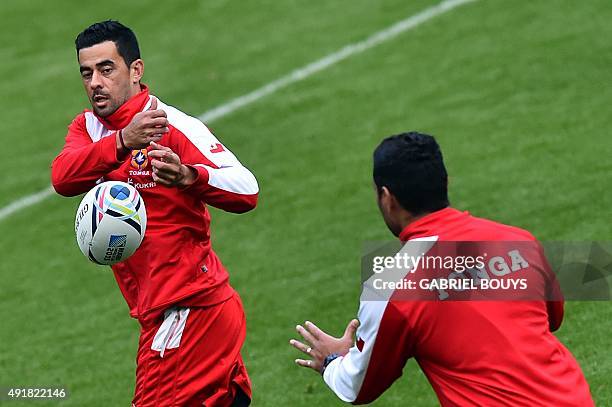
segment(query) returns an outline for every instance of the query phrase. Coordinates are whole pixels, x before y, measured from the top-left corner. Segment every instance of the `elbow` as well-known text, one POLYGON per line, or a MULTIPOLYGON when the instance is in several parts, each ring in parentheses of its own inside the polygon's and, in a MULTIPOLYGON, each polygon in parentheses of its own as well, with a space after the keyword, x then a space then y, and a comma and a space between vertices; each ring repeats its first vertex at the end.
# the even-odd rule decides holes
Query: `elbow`
POLYGON ((257 205, 259 193, 259 186, 256 179, 252 173, 248 172, 248 174, 245 174, 245 183, 240 190, 242 190, 240 194, 236 196, 239 198, 236 200, 237 206, 235 213, 245 213, 250 211, 254 209, 257 205))
POLYGON ((231 212, 239 214, 248 212, 252 210, 257 206, 258 198, 258 193, 250 195, 242 195, 240 199, 236 201, 232 208, 231 212))
POLYGON ((54 160, 51 166, 51 183, 56 193, 63 196, 69 196, 67 186, 63 175, 59 169, 58 159, 59 161, 60 156, 59 156, 54 159, 54 160))
POLYGON ((67 197, 70 196, 70 191, 68 185, 60 174, 58 174, 54 167, 52 167, 51 180, 52 185, 57 194, 67 197))
POLYGON ((251 182, 247 183, 236 189, 228 195, 226 195, 227 199, 227 205, 224 209, 229 212, 240 214, 248 212, 256 208, 258 202, 259 192, 259 187, 254 177, 249 173, 252 179, 251 182))
POLYGON ((53 179, 52 184, 52 185, 57 194, 61 195, 65 197, 71 197, 76 195, 78 194, 73 193, 70 188, 66 183, 54 180, 53 179))
POLYGON ((52 167, 51 182, 53 187, 56 193, 65 197, 70 197, 75 196, 79 194, 79 192, 75 192, 70 183, 60 174, 52 167))
POLYGON ((375 401, 381 395, 379 394, 371 394, 367 395, 359 395, 352 401, 351 402, 352 405, 362 405, 369 404, 375 401))

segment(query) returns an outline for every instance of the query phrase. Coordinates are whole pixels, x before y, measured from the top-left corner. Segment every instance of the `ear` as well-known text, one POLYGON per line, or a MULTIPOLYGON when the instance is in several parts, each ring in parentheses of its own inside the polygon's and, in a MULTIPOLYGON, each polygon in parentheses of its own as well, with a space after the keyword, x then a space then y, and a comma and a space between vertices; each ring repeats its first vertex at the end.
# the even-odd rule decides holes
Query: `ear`
POLYGON ((379 191, 379 195, 380 195, 379 199, 381 204, 387 211, 388 212, 393 209, 394 209, 397 204, 397 201, 395 197, 391 192, 386 186, 383 186, 379 191))
POLYGON ((133 61, 130 67, 130 74, 132 83, 135 84, 140 82, 142 77, 144 73, 144 63, 142 59, 135 59, 137 60, 133 61))

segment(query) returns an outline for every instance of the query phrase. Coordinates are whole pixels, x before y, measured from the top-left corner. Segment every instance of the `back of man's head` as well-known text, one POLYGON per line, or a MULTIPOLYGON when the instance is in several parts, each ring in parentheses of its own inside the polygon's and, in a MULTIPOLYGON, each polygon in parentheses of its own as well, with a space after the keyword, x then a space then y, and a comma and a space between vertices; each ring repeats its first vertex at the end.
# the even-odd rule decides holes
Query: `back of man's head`
POLYGON ((79 50, 90 47, 103 42, 108 41, 114 42, 119 53, 128 67, 136 60, 140 58, 140 52, 137 39, 133 31, 119 22, 112 20, 108 20, 92 24, 78 35, 75 41, 77 56, 78 57, 79 50))
POLYGON ((441 151, 433 136, 416 132, 409 132, 396 135, 384 139, 374 152, 374 167, 373 172, 374 180, 377 190, 381 192, 382 187, 387 187, 396 198, 402 208, 416 216, 436 211, 444 208, 449 205, 447 189, 448 178, 441 151))

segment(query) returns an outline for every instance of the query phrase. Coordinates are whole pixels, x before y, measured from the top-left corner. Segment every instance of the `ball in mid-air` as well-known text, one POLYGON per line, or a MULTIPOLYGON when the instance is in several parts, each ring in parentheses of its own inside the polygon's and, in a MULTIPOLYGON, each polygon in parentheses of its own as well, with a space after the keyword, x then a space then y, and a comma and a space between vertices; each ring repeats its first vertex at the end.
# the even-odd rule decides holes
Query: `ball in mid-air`
POLYGON ((117 181, 109 181, 98 184, 83 197, 76 214, 75 225, 76 239, 81 252, 94 263, 104 265, 111 265, 125 260, 137 250, 143 240, 146 228, 147 218, 144 202, 137 190, 132 186, 126 183, 117 181))

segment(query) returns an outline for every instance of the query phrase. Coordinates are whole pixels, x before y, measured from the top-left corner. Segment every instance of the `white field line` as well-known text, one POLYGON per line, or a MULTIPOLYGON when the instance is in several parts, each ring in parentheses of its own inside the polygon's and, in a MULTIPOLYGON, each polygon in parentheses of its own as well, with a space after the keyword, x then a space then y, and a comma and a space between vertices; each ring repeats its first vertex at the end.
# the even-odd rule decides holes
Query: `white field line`
POLYGON ((54 190, 52 186, 50 186, 40 191, 15 200, 6 206, 0 209, 0 220, 8 217, 14 213, 20 210, 36 204, 44 200, 53 194, 54 190))
MULTIPOLYGON (((322 58, 292 72, 249 93, 231 100, 200 115, 199 119, 207 123, 226 116, 243 107, 253 103, 291 84, 301 81, 342 61, 347 58, 365 51, 390 40, 407 31, 414 28, 427 21, 448 11, 476 0, 446 0, 398 22, 385 29, 377 32, 362 41, 350 44, 322 58)), ((36 204, 54 194, 52 186, 35 193, 21 198, 0 209, 0 221, 18 211, 36 204)))
POLYGON ((208 111, 199 116, 199 119, 206 123, 227 115, 289 85, 302 80, 335 64, 351 56, 358 54, 392 39, 400 34, 413 28, 437 16, 457 7, 477 0, 446 0, 419 13, 398 22, 387 28, 373 34, 365 40, 347 45, 340 49, 320 59, 294 71, 260 88, 208 111))

